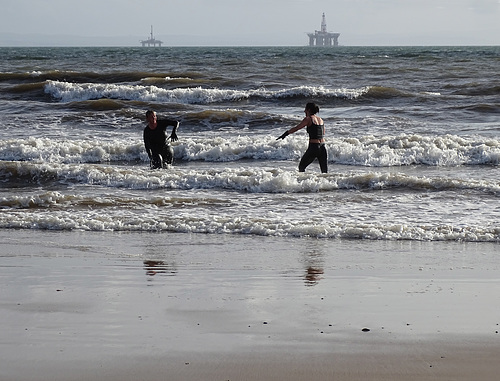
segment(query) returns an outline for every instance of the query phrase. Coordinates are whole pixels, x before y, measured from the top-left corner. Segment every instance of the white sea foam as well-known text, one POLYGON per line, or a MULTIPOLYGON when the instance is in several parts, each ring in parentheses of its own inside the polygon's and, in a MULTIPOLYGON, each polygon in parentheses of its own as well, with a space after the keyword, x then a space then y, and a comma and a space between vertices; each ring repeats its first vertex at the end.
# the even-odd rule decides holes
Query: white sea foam
POLYGON ((144 210, 139 215, 133 210, 125 210, 115 213, 90 209, 73 210, 45 210, 28 214, 18 210, 3 211, 0 215, 0 228, 48 229, 53 230, 125 231, 165 231, 191 233, 230 234, 251 234, 267 236, 280 236, 303 237, 388 240, 464 241, 500 242, 500 228, 493 226, 486 227, 470 226, 456 226, 452 224, 424 224, 388 222, 366 222, 353 220, 349 222, 343 219, 339 221, 323 219, 314 220, 282 215, 257 216, 247 213, 229 215, 219 211, 216 216, 210 215, 209 210, 199 211, 195 214, 185 210, 177 210, 175 214, 159 210, 144 210))
MULTIPOLYGON (((327 150, 330 163, 367 167, 394 167, 412 165, 421 165, 449 167, 465 165, 498 165, 500 161, 500 140, 495 138, 471 137, 462 137, 450 135, 439 136, 403 135, 381 137, 367 136, 340 138, 335 137, 327 139, 327 150)), ((89 163, 115 161, 147 161, 140 132, 135 137, 95 139, 68 140, 30 137, 26 139, 12 139, 0 140, 0 160, 15 161, 19 160, 40 161, 54 163, 89 163)), ((295 134, 282 141, 277 141, 274 135, 215 135, 208 133, 199 137, 185 136, 174 145, 176 160, 215 162, 232 162, 240 160, 298 160, 306 149, 307 141, 303 135, 295 134)))
POLYGON ((253 90, 241 90, 195 87, 186 88, 166 89, 155 86, 91 83, 73 83, 57 81, 46 81, 45 92, 54 98, 63 102, 70 102, 104 98, 143 101, 194 104, 204 104, 247 99, 251 97, 274 98, 280 98, 298 96, 323 96, 335 98, 354 99, 364 94, 370 89, 366 87, 356 89, 328 89, 324 87, 301 86, 282 90, 268 90, 264 88, 253 90))
POLYGON ((355 171, 331 172, 327 174, 290 172, 286 170, 252 167, 243 167, 193 170, 179 167, 173 167, 167 170, 158 170, 152 171, 143 167, 119 167, 96 164, 66 164, 19 162, 7 162, 2 164, 0 175, 42 181, 46 179, 64 184, 69 183, 87 185, 96 185, 115 188, 184 190, 195 189, 220 189, 256 193, 310 193, 334 191, 341 189, 368 189, 377 190, 381 189, 444 190, 470 190, 492 194, 500 194, 500 183, 494 180, 480 179, 482 180, 441 177, 412 176, 401 172, 373 172, 355 171))

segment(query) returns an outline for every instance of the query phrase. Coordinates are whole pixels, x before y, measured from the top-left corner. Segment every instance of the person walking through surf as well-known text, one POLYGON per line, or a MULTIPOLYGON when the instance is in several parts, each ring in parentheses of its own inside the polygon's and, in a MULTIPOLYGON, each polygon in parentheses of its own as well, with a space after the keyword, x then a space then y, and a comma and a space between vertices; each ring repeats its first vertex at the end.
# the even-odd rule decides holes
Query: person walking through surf
POLYGON ((173 164, 174 152, 169 143, 169 139, 173 142, 179 140, 176 133, 180 123, 176 120, 157 119, 156 111, 150 110, 146 111, 146 117, 148 124, 145 128, 143 133, 143 137, 146 151, 150 160, 150 165, 152 169, 165 168, 167 164, 173 164), (173 127, 170 137, 167 137, 166 132, 168 125, 173 127))
POLYGON ((325 131, 323 119, 316 115, 319 111, 319 107, 314 103, 311 102, 307 103, 304 111, 306 115, 304 119, 296 126, 286 131, 279 137, 275 140, 284 139, 289 135, 307 126, 307 132, 309 136, 309 144, 307 149, 300 161, 299 166, 299 172, 305 172, 306 167, 312 163, 317 157, 320 167, 322 173, 327 173, 328 169, 327 164, 327 152, 324 139, 325 131))

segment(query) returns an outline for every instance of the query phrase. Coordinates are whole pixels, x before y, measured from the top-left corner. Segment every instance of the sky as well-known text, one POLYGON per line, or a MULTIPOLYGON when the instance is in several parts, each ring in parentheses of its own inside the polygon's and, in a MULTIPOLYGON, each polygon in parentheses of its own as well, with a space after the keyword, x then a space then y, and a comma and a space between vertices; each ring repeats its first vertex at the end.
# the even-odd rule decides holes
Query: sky
POLYGON ((149 39, 151 24, 154 28, 154 38, 163 41, 164 46, 306 46, 309 41, 307 34, 320 29, 322 14, 325 12, 328 32, 340 33, 339 44, 347 46, 378 46, 411 45, 419 46, 442 45, 500 45, 500 0, 0 0, 0 46, 140 46, 140 40, 149 39))

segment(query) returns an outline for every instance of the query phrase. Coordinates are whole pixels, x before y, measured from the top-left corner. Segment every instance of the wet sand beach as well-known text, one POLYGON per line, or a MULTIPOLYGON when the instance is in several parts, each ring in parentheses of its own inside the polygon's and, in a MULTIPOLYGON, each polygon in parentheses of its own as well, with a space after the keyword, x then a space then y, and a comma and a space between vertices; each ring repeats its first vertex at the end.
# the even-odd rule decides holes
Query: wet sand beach
POLYGON ((1 230, 0 275, 2 290, 0 296, 0 381, 66 380, 307 380, 497 380, 500 369, 500 287, 497 243, 479 243, 301 239, 249 236, 157 233, 75 232, 55 232, 24 230, 1 230))

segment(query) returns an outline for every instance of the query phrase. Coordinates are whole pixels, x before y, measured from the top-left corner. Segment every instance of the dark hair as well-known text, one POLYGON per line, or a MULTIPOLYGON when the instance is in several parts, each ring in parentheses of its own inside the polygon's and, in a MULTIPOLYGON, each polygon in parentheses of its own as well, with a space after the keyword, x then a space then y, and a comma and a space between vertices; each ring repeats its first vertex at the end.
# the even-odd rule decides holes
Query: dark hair
POLYGON ((313 115, 319 112, 319 108, 315 103, 311 102, 310 102, 306 104, 306 110, 307 110, 313 115))
POLYGON ((146 111, 146 118, 150 117, 148 116, 150 115, 156 113, 152 110, 150 109, 146 111))

